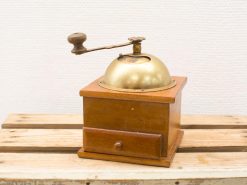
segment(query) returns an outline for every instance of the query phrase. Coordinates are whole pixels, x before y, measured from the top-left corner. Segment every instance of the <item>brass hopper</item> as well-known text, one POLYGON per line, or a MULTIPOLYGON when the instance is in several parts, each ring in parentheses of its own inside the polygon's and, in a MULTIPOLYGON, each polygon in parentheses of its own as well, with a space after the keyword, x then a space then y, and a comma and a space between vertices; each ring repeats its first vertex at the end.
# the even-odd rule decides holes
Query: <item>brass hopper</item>
POLYGON ((167 68, 161 60, 152 55, 141 52, 141 42, 146 39, 143 37, 130 37, 128 42, 121 44, 101 47, 90 49, 85 48, 83 44, 86 40, 86 35, 83 33, 74 33, 68 37, 68 41, 74 45, 72 52, 78 55, 98 50, 109 49, 131 45, 133 45, 133 53, 121 54, 115 59, 111 63, 106 70, 104 76, 98 79, 82 89, 79 94, 83 97, 83 113, 84 117, 83 140, 83 147, 78 152, 78 157, 117 161, 168 167, 182 138, 182 133, 180 125, 181 92, 186 81, 186 77, 171 77, 167 68))
POLYGON ((157 91, 167 89, 173 87, 177 83, 171 77, 167 68, 162 62, 161 60, 154 56, 146 53, 141 53, 141 42, 146 39, 143 37, 134 37, 128 38, 129 42, 117 45, 108 46, 91 49, 86 49, 83 45, 86 39, 86 35, 82 33, 75 33, 69 36, 68 41, 74 45, 72 52, 78 55, 93 51, 105 49, 110 49, 118 47, 121 47, 133 44, 133 53, 125 54, 121 54, 115 59, 111 63, 107 69, 105 73, 103 78, 99 81, 99 85, 105 88, 118 91, 129 92, 138 92, 157 91))

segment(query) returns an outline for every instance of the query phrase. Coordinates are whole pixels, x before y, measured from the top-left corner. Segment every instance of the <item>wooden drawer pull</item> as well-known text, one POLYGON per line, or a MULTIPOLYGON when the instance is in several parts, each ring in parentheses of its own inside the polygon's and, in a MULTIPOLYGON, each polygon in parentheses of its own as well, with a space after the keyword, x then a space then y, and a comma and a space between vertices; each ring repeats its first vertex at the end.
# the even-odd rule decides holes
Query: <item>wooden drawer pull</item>
POLYGON ((122 141, 117 141, 114 145, 115 149, 117 150, 121 150, 123 145, 122 141))
POLYGON ((83 136, 83 143, 84 151, 89 152, 109 154, 119 155, 126 156, 130 156, 146 158, 159 159, 161 155, 161 151, 162 135, 160 134, 155 134, 136 132, 131 132, 115 130, 111 130, 94 128, 84 127, 83 130, 84 135, 83 136))

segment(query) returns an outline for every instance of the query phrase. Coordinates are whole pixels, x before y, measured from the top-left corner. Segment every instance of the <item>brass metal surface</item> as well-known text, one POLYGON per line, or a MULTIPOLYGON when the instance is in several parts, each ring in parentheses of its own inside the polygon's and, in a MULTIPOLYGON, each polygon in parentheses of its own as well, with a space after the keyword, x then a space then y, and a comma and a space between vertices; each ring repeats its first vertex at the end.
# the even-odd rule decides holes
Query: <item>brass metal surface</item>
POLYGON ((122 55, 122 54, 111 63, 108 67, 103 78, 99 81, 98 85, 105 88, 118 91, 129 92, 143 92, 158 91, 170 88, 176 85, 176 81, 172 80, 168 70, 161 60, 154 56, 149 54, 141 53, 141 42, 146 39, 143 37, 130 37, 128 42, 120 44, 100 47, 88 49, 82 45, 86 40, 87 36, 83 33, 75 33, 68 36, 68 41, 75 46, 71 52, 78 55, 98 50, 106 49, 110 49, 129 45, 133 45, 133 53, 122 55))
POLYGON ((167 89, 172 87, 176 85, 176 83, 171 77, 168 70, 164 64, 156 57, 152 55, 143 53, 138 55, 129 54, 125 55, 121 55, 112 62, 108 67, 105 73, 103 78, 97 83, 102 87, 109 89, 118 91, 131 92, 144 92, 157 91, 167 89))

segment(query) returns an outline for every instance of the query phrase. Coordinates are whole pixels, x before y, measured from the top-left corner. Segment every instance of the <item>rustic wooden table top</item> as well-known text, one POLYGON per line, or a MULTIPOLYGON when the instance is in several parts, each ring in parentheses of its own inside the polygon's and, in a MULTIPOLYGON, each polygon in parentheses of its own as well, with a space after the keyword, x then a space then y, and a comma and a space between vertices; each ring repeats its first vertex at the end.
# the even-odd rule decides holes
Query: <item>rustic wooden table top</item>
POLYGON ((166 184, 182 185, 211 184, 227 185, 231 184, 238 185, 247 185, 247 116, 203 116, 199 115, 187 116, 182 116, 182 127, 185 133, 184 137, 173 162, 171 168, 155 167, 97 160, 83 159, 77 157, 76 152, 82 145, 82 117, 79 115, 58 115, 36 114, 11 114, 2 125, 0 132, 0 185, 10 185, 14 184, 31 185, 75 185, 84 184, 88 185, 109 184, 151 185, 166 184))

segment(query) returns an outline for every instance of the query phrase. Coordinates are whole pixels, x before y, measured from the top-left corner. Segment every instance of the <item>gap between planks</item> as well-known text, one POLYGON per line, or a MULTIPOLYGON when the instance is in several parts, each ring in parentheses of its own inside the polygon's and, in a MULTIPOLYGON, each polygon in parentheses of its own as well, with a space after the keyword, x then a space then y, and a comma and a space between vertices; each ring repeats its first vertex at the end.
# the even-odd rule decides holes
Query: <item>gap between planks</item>
MULTIPOLYGON (((76 129, 2 129, 0 132, 0 152, 62 152, 75 153, 82 145, 82 130, 76 129)), ((177 152, 190 152, 188 153, 195 152, 247 152, 247 130, 243 129, 188 129, 184 129, 184 136, 177 152)))
MULTIPOLYGON (((2 128, 26 129, 81 129, 83 126, 83 120, 82 115, 76 114, 10 114, 2 125, 2 128)), ((247 116, 233 116, 227 115, 223 116, 211 115, 182 115, 181 124, 183 129, 247 129, 247 116)))
POLYGON ((29 179, 31 175, 33 179, 52 179, 55 175, 57 179, 61 179, 60 184, 64 179, 72 180, 75 184, 75 179, 83 180, 93 179, 97 178, 96 184, 105 180, 110 180, 112 185, 113 180, 119 183, 118 179, 132 179, 137 180, 138 184, 143 182, 147 179, 147 184, 152 184, 150 179, 155 179, 154 184, 171 182, 171 179, 177 179, 172 184, 179 182, 185 184, 210 182, 222 184, 225 179, 238 184, 245 184, 247 173, 247 138, 246 121, 246 117, 242 116, 183 116, 182 119, 183 128, 185 128, 185 135, 178 151, 170 169, 147 166, 96 160, 80 159, 77 157, 76 152, 82 145, 82 126, 82 117, 79 115, 65 115, 15 114, 9 116, 2 127, 7 128, 19 128, 17 129, 4 129, 0 130, 0 152, 5 152, 0 154, 0 176, 6 178, 6 182, 15 179, 29 179), (28 153, 26 152, 47 152, 45 153, 28 153), (74 153, 72 154, 62 154, 62 152, 74 153), (210 181, 203 181, 208 178, 210 181), (219 181, 215 180, 219 177, 219 181), (30 165, 26 166, 27 162, 30 165))
POLYGON ((2 125, 2 128, 27 129, 81 129, 83 126, 83 120, 82 115, 76 114, 10 114, 7 118, 2 125))

